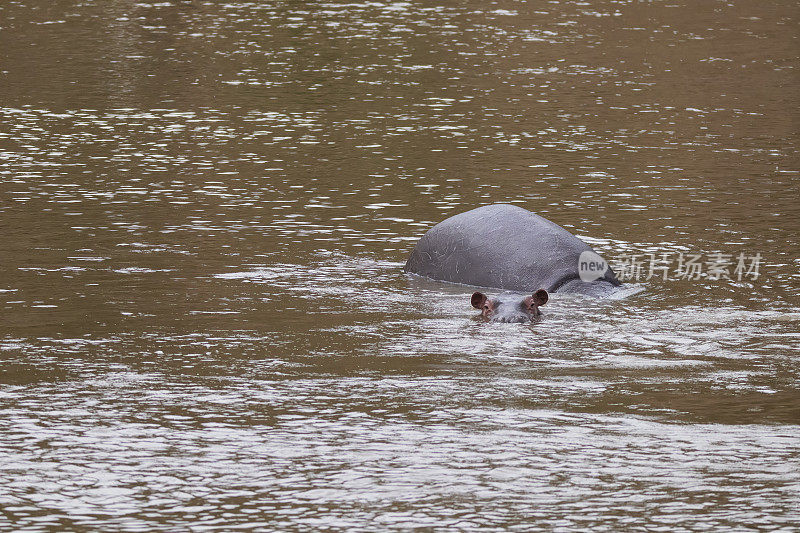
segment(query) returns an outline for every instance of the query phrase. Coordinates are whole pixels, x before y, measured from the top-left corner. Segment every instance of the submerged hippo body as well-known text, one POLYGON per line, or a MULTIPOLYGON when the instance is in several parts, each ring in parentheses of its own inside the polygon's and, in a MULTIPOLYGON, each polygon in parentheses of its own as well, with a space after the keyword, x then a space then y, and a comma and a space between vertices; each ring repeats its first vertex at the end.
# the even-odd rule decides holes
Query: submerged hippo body
POLYGON ((434 226, 420 239, 405 265, 405 271, 437 280, 476 286, 502 289, 530 294, 542 288, 549 292, 574 292, 602 296, 612 293, 621 283, 609 267, 591 281, 582 281, 579 271, 579 261, 583 252, 589 252, 599 259, 589 245, 556 224, 523 208, 508 204, 495 204, 474 209, 451 217, 434 226))

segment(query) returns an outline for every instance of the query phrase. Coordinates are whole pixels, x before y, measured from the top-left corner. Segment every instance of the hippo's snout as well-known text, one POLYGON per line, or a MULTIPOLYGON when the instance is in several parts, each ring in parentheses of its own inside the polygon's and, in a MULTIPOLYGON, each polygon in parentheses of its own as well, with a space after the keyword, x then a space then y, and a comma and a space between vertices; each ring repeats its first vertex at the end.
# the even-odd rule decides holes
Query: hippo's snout
POLYGON ((525 314, 519 314, 521 315, 505 316, 495 316, 491 317, 490 322, 510 323, 525 323, 530 322, 535 319, 533 316, 525 314))

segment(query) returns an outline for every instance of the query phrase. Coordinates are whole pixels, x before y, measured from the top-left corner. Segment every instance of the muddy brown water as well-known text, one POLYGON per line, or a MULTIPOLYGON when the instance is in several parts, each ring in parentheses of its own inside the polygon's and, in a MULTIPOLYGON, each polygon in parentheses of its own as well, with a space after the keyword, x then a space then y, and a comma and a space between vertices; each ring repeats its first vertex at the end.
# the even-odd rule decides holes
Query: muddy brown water
POLYGON ((394 530, 419 529, 794 530, 800 527, 800 230, 798 5, 794 2, 721 1, 475 2, 135 2, 9 0, 0 9, 0 530, 394 530), (457 212, 493 202, 510 202, 538 212, 582 237, 613 263, 657 254, 672 270, 628 282, 639 293, 608 301, 554 294, 539 325, 486 324, 473 320, 469 288, 408 278, 400 270, 415 241, 433 224, 457 212), (704 269, 699 276, 681 276, 677 258, 695 255, 704 269), (726 259, 719 280, 707 272, 715 253, 726 259), (738 256, 759 272, 737 270, 738 256))

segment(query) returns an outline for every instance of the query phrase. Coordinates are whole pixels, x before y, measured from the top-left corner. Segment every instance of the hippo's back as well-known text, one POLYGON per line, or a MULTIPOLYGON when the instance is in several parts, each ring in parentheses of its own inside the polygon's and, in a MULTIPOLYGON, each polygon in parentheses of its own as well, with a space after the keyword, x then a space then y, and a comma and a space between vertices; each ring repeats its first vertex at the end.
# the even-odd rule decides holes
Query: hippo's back
MULTIPOLYGON (((439 280, 471 285, 526 292, 534 291, 541 288, 552 292, 571 280, 579 279, 578 267, 580 254, 585 251, 592 251, 591 247, 558 225, 525 209, 509 204, 495 204, 474 209, 451 217, 434 226, 419 241, 405 265, 405 271, 439 280)), ((615 286, 620 284, 609 268, 602 279, 615 286)))

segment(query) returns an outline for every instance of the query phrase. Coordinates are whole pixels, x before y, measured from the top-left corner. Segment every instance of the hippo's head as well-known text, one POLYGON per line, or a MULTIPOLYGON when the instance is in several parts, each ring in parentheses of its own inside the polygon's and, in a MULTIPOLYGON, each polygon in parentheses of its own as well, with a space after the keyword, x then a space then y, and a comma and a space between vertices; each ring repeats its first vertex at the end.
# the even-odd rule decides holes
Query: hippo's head
POLYGON ((482 311, 481 316, 492 322, 521 323, 538 320, 541 315, 539 307, 545 305, 549 298, 546 290, 540 289, 530 296, 524 296, 512 293, 503 293, 491 299, 481 292, 475 292, 471 298, 472 306, 482 311))

